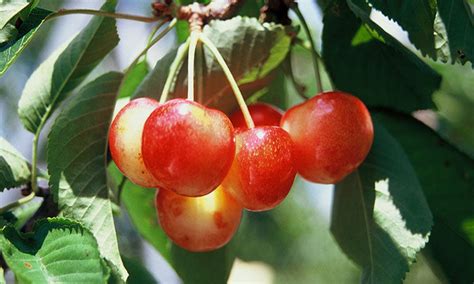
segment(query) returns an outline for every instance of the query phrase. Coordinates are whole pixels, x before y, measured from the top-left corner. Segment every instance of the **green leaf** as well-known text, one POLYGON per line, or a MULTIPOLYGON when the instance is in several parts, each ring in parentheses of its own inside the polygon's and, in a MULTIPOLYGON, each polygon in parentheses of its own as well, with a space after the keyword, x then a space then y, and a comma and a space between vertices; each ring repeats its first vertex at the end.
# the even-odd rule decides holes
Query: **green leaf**
POLYGON ((442 267, 452 283, 470 283, 474 278, 474 197, 473 193, 474 185, 474 161, 445 142, 433 131, 411 117, 395 114, 381 113, 376 116, 398 140, 404 149, 414 167, 434 216, 434 225, 429 244, 433 256, 442 267))
MULTIPOLYGON (((119 39, 117 34, 114 18, 94 17, 86 27, 63 49, 61 48, 54 53, 36 69, 27 82, 20 99, 18 112, 21 120, 28 131, 36 133, 58 106, 60 102, 64 100, 70 92, 82 82, 90 71, 117 45, 119 39)), ((115 1, 109 1, 101 8, 106 11, 113 11, 115 6, 115 1)))
POLYGON ((403 29, 407 31, 411 42, 425 54, 435 57, 434 32, 433 26, 436 12, 436 2, 433 0, 427 0, 405 1, 401 2, 377 0, 369 0, 368 2, 373 5, 373 7, 379 10, 389 18, 398 22, 403 29))
POLYGON ((147 241, 169 262, 171 262, 171 254, 170 252, 171 242, 159 225, 155 205, 155 199, 156 189, 149 189, 138 186, 127 180, 124 185, 122 193, 122 200, 125 206, 133 224, 142 237, 147 241))
POLYGON ((86 283, 102 283, 108 279, 108 273, 103 267, 96 241, 91 233, 78 223, 59 218, 38 221, 34 228, 34 233, 21 234, 10 226, 1 231, 0 240, 0 249, 6 262, 20 283, 75 283, 79 282, 86 283))
MULTIPOLYGON (((369 19, 370 11, 365 7, 360 7, 348 0, 350 10, 345 1, 335 0, 326 11, 324 18, 323 41, 323 56, 329 73, 337 88, 352 93, 360 98, 369 106, 385 107, 409 113, 415 110, 434 107, 431 97, 433 92, 439 87, 441 79, 434 71, 414 54, 369 19)), ((367 5, 364 0, 363 5, 367 5)))
POLYGON ((18 30, 18 35, 13 39, 7 42, 0 44, 0 76, 4 74, 6 71, 14 62, 24 49, 29 43, 35 34, 41 26, 45 21, 48 15, 49 15, 53 12, 38 8, 34 8, 26 21, 22 23, 18 30))
MULTIPOLYGON (((262 88, 259 84, 268 82, 264 81, 268 74, 278 66, 286 56, 289 50, 291 39, 284 26, 266 23, 260 24, 257 19, 244 17, 235 17, 225 21, 213 21, 204 27, 203 32, 216 46, 222 55, 244 93, 246 89, 253 88, 257 85, 262 88)), ((224 74, 211 52, 203 48, 203 88, 203 98, 197 96, 197 100, 208 106, 221 109, 226 112, 232 111, 237 104, 229 84, 224 74)), ((137 91, 136 96, 158 97, 161 93, 168 73, 168 67, 176 53, 174 51, 158 61, 153 71, 147 77, 137 91)), ((174 92, 170 97, 184 97, 188 91, 185 85, 188 64, 184 63, 179 74, 174 92)))
POLYGON ((437 0, 438 10, 440 16, 444 23, 448 38, 448 42, 451 55, 452 61, 457 61, 463 63, 470 61, 470 62, 474 63, 474 18, 471 9, 466 1, 452 0, 437 0))
POLYGON ((113 272, 119 275, 124 282, 127 277, 127 273, 120 259, 111 205, 108 195, 106 164, 106 150, 108 129, 114 109, 114 105, 118 88, 123 77, 120 73, 111 72, 101 76, 83 87, 78 94, 72 98, 55 121, 48 139, 48 168, 50 176, 50 186, 55 196, 62 215, 80 222, 93 233, 97 240, 101 254, 108 262, 112 263, 113 272))
POLYGON ((127 280, 127 284, 156 284, 158 283, 154 277, 150 273, 141 263, 135 260, 126 257, 122 257, 125 266, 130 275, 128 279, 127 280))
POLYGON ((411 263, 415 261, 416 255, 427 243, 432 225, 432 216, 413 168, 403 150, 394 138, 381 126, 381 125, 375 123, 375 138, 371 151, 365 161, 358 170, 336 185, 332 215, 331 230, 342 249, 349 257, 363 269, 362 283, 401 283, 411 263))
POLYGON ((33 200, 19 207, 10 212, 14 215, 15 219, 15 220, 12 224, 18 230, 22 228, 33 215, 37 212, 40 207, 43 201, 39 200, 33 200))
POLYGON ((0 30, 0 44, 7 42, 12 39, 17 37, 18 33, 17 29, 13 25, 9 24, 7 24, 4 28, 0 30))
POLYGON ((235 259, 235 251, 231 240, 231 242, 222 248, 213 251, 197 253, 188 251, 173 244, 171 250, 173 267, 181 278, 184 283, 194 283, 198 284, 215 283, 227 283, 230 272, 235 259))
POLYGON ((0 0, 0 29, 3 29, 6 25, 6 24, 12 20, 18 15, 20 14, 22 10, 23 10, 30 5, 29 1, 25 0, 0 0))
POLYGON ((0 192, 6 189, 16 187, 25 184, 29 181, 30 177, 30 169, 28 163, 24 157, 11 145, 4 139, 0 136, 0 192))
POLYGON ((135 91, 140 84, 149 72, 149 67, 145 57, 136 64, 131 67, 132 68, 126 75, 120 89, 119 94, 119 98, 130 97, 135 91))

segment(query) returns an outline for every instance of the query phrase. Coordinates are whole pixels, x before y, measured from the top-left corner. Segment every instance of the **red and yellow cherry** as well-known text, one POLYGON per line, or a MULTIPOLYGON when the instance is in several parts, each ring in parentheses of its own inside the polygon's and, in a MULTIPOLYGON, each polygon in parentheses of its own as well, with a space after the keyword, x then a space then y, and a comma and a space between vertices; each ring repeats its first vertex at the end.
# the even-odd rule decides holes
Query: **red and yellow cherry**
POLYGON ((232 124, 225 114, 217 110, 207 108, 195 102, 183 99, 173 99, 159 106, 149 117, 145 123, 142 138, 142 149, 143 157, 146 167, 159 182, 160 188, 164 188, 186 196, 199 196, 206 195, 219 186, 231 166, 235 150, 232 124))
MULTIPOLYGON (((282 111, 276 107, 269 104, 259 102, 248 106, 249 111, 252 118, 254 122, 255 126, 279 126, 282 115, 282 111)), ((247 126, 242 112, 240 109, 231 114, 230 119, 235 129, 236 128, 240 127, 243 128, 247 128, 247 126)))
POLYGON ((214 250, 223 246, 230 241, 237 230, 240 223, 242 212, 242 207, 229 195, 219 187, 214 191, 207 195, 199 197, 188 197, 180 195, 168 190, 160 189, 156 196, 156 205, 159 221, 163 229, 172 241, 181 247, 190 251, 199 252, 214 250))
POLYGON ((144 187, 156 187, 158 184, 156 180, 150 173, 145 166, 142 156, 142 137, 143 127, 147 118, 160 105, 156 100, 148 98, 140 98, 131 101, 120 110, 112 122, 109 133, 109 145, 112 158, 122 173, 130 179, 134 183, 144 187))
POLYGON ((276 126, 262 126, 249 129, 238 129, 235 134, 236 146, 236 151, 234 160, 231 169, 221 185, 229 193, 245 208, 252 211, 260 211, 272 209, 282 202, 288 194, 293 183, 296 173, 293 163, 293 144, 288 133, 281 128, 276 126))
POLYGON ((299 173, 306 179, 313 182, 330 184, 338 182, 358 167, 366 157, 371 147, 374 138, 372 121, 366 106, 356 97, 346 93, 335 91, 320 94, 288 110, 282 118, 281 125, 290 135, 295 145, 295 165, 299 173))

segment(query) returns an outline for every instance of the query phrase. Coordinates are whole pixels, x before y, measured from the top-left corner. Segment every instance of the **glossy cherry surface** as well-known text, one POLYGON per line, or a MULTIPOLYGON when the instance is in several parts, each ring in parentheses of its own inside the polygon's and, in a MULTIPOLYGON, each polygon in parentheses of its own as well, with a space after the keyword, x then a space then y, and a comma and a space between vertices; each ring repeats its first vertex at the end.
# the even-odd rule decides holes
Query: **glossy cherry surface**
MULTIPOLYGON (((279 126, 282 117, 283 111, 272 105, 265 103, 257 102, 259 103, 252 104, 248 106, 249 111, 254 122, 255 126, 279 126)), ((242 112, 240 109, 232 113, 229 117, 233 124, 234 128, 247 128, 247 126, 242 112)))
POLYGON ((293 183, 296 173, 293 163, 293 144, 288 133, 278 126, 263 126, 250 129, 243 129, 237 130, 235 135, 236 143, 236 152, 234 161, 231 168, 222 185, 224 189, 228 192, 245 208, 252 211, 259 211, 268 210, 273 208, 282 202, 289 192, 293 183))
POLYGON ((109 145, 112 158, 122 173, 130 179, 134 183, 144 187, 156 187, 158 183, 145 167, 142 156, 141 148, 143 127, 147 118, 160 105, 156 100, 148 98, 140 98, 131 101, 120 110, 112 122, 109 133, 109 145))
POLYGON ((142 141, 142 149, 145 165, 155 178, 159 181, 160 187, 170 190, 182 195, 191 196, 201 196, 207 194, 216 188, 223 180, 231 166, 235 150, 232 124, 225 114, 217 110, 207 108, 195 102, 183 99, 174 99, 158 107, 148 118, 144 127, 142 141))
POLYGON ((295 164, 298 171, 305 179, 319 183, 337 183, 354 170, 363 162, 371 147, 373 140, 373 124, 369 113, 366 107, 357 97, 341 92, 327 92, 316 96, 301 104, 295 106, 287 111, 282 118, 281 125, 290 135, 295 145, 295 164))
POLYGON ((196 252, 210 251, 221 247, 228 243, 237 230, 240 223, 242 212, 242 207, 229 195, 219 187, 219 188, 207 195, 199 197, 188 197, 179 195, 171 191, 160 189, 156 197, 156 204, 159 220, 162 228, 174 243, 188 250, 196 252))

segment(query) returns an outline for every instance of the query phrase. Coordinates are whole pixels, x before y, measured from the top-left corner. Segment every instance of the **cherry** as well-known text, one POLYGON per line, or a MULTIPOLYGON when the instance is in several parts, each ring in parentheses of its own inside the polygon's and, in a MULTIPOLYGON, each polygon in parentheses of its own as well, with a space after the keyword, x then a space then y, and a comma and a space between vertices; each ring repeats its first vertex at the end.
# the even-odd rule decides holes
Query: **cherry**
POLYGON ((296 173, 293 164, 293 144, 288 133, 281 128, 276 126, 261 126, 250 129, 241 129, 237 130, 235 135, 236 145, 236 153, 231 169, 222 184, 223 188, 228 192, 245 208, 252 211, 260 211, 272 209, 282 202, 289 192, 293 183, 296 173))
POLYGON ((156 100, 148 98, 140 98, 131 101, 120 110, 112 122, 109 133, 109 145, 112 158, 122 173, 130 179, 134 183, 144 187, 156 187, 158 183, 145 167, 142 156, 142 138, 143 126, 148 116, 160 105, 156 100))
POLYGON ((242 207, 229 195, 219 187, 214 191, 207 195, 200 197, 188 197, 180 195, 168 190, 160 189, 156 197, 156 206, 159 219, 162 228, 174 243, 188 250, 196 252, 210 251, 221 247, 228 243, 236 231, 240 223, 242 212, 242 207))
POLYGON ((295 145, 295 164, 298 171, 304 178, 310 181, 320 183, 337 183, 354 170, 363 162, 371 147, 373 140, 373 126, 370 115, 365 105, 356 97, 346 93, 336 91, 323 93, 289 109, 284 115, 281 122, 282 127, 289 133, 295 145))
MULTIPOLYGON (((282 115, 282 111, 276 107, 269 104, 259 102, 248 106, 249 111, 254 122, 255 126, 279 126, 282 115)), ((242 112, 240 109, 232 113, 230 117, 229 117, 233 124, 234 128, 242 127, 243 128, 247 128, 247 126, 242 112)))
POLYGON ((159 106, 148 118, 144 126, 142 141, 142 149, 145 165, 151 173, 159 182, 159 186, 185 196, 201 196, 207 194, 213 190, 221 183, 231 166, 235 150, 235 144, 233 138, 233 126, 225 114, 217 110, 207 108, 195 102, 183 99, 173 99, 159 106))

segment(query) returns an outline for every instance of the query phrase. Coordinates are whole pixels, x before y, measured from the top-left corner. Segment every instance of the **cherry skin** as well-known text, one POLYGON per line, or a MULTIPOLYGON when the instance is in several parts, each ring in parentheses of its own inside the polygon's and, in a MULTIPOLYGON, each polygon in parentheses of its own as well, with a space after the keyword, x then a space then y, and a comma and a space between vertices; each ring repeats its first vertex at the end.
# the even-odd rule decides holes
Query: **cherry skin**
MULTIPOLYGON (((254 122, 255 126, 279 126, 282 115, 282 111, 276 107, 269 104, 259 102, 248 106, 249 111, 252 118, 254 122)), ((240 109, 231 114, 230 119, 235 129, 239 127, 243 128, 247 128, 247 123, 246 125, 245 119, 241 110, 240 109)))
POLYGON ((238 129, 235 134, 236 146, 236 153, 231 169, 221 185, 228 192, 245 208, 252 211, 262 211, 272 209, 282 202, 288 194, 293 183, 296 173, 293 163, 293 144, 288 133, 281 128, 276 126, 262 126, 249 129, 238 129))
POLYGON ((186 196, 201 196, 209 193, 220 185, 231 166, 235 150, 232 124, 225 114, 217 110, 207 108, 195 102, 183 99, 173 99, 159 106, 149 117, 145 123, 143 132, 142 143, 143 158, 146 166, 151 173, 159 182, 159 187, 167 189, 186 196))
POLYGON ((156 196, 156 205, 159 221, 163 229, 172 241, 181 247, 190 251, 199 252, 214 250, 223 246, 230 241, 237 230, 240 223, 242 212, 242 207, 229 195, 219 187, 214 191, 207 195, 199 197, 188 197, 177 194, 171 191, 160 189, 156 196))
POLYGON ((365 105, 356 97, 346 93, 334 91, 320 94, 288 110, 284 115, 281 122, 282 127, 289 133, 295 145, 295 164, 298 171, 305 179, 313 182, 329 184, 339 182, 361 164, 367 155, 373 142, 373 124, 369 113, 365 105))
POLYGON ((160 104, 155 100, 150 98, 140 98, 131 101, 120 110, 112 122, 109 133, 109 146, 112 158, 121 172, 131 180, 135 184, 145 187, 156 187, 158 183, 145 166, 143 161, 141 148, 143 127, 147 118, 160 104))

